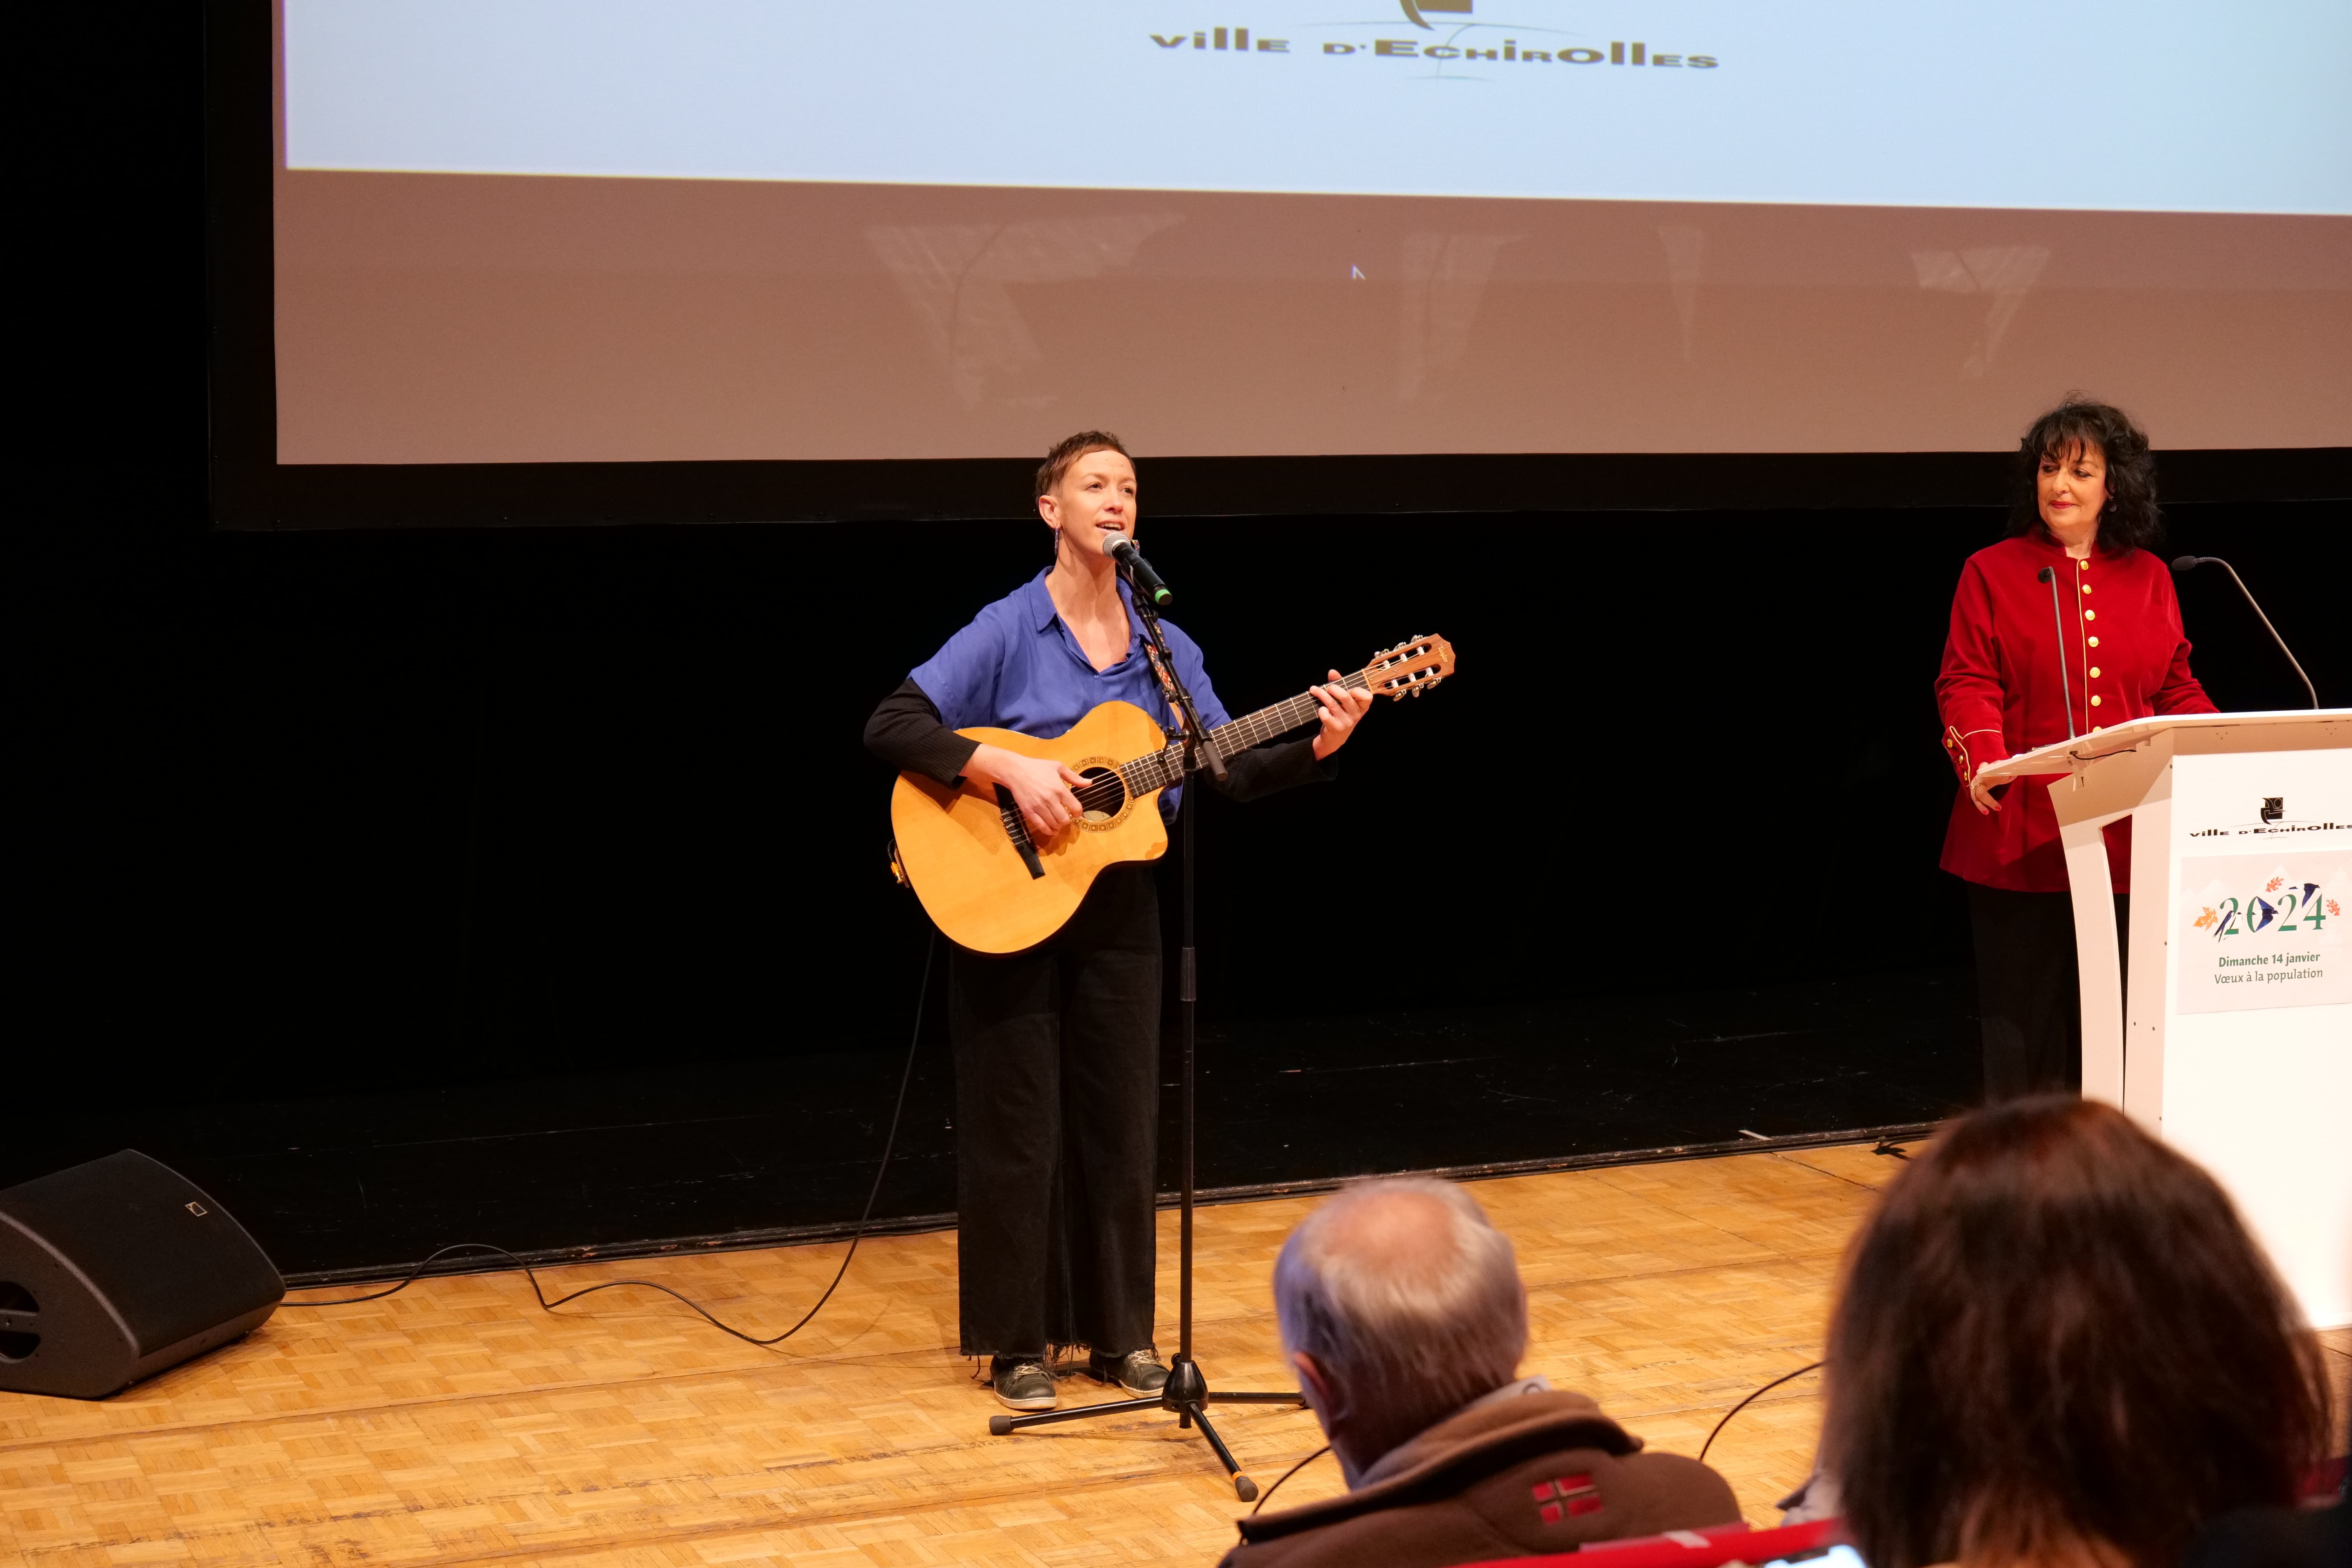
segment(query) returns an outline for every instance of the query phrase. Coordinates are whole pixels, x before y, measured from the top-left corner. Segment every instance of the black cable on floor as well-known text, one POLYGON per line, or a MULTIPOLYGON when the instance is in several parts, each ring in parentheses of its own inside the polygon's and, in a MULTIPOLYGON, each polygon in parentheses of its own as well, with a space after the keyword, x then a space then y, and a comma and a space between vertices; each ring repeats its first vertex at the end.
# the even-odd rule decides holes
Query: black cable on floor
POLYGON ((772 1346, 794 1335, 817 1315, 844 1279, 871 1218, 893 1152, 920 1039, 929 983, 936 956, 938 935, 934 929, 928 942, 911 1036, 880 1164, 846 1254, 831 1284, 803 1317, 791 1328, 771 1338, 756 1338, 719 1320, 698 1303, 667 1285, 647 1279, 628 1279, 605 1281, 550 1300, 544 1294, 531 1265, 506 1249, 487 1244, 461 1243, 440 1248, 421 1261, 400 1280, 387 1289, 363 1295, 324 1300, 285 1300, 287 1307, 330 1307, 373 1301, 395 1294, 415 1281, 433 1262, 455 1253, 478 1252, 503 1257, 525 1272, 542 1310, 549 1310, 597 1291, 629 1286, 655 1289, 682 1302, 720 1331, 756 1346, 772 1346))
POLYGON ((1250 1513, 1254 1518, 1265 1506, 1275 1491, 1307 1465, 1332 1451, 1327 1444, 1292 1466, 1261 1494, 1250 1513))
MULTIPOLYGON (((1759 1396, 1774 1388, 1822 1367, 1823 1363, 1816 1362, 1769 1382, 1741 1399, 1719 1420, 1702 1447, 1698 1458, 1703 1461, 1716 1437, 1731 1418, 1759 1396)), ((1252 1512, 1254 1517, 1276 1490, 1307 1464, 1329 1452, 1329 1447, 1326 1445, 1293 1466, 1265 1490, 1252 1512)))
POLYGON ((1750 1393, 1733 1406, 1717 1423, 1702 1447, 1698 1458, 1703 1462, 1716 1437, 1731 1419, 1748 1405, 1767 1392, 1806 1373, 1819 1370, 1825 1363, 1816 1362, 1769 1382, 1750 1393))
MULTIPOLYGON (((1717 1424, 1703 1445, 1698 1458, 1703 1462, 1716 1437, 1728 1422, 1750 1403, 1772 1389, 1822 1367, 1823 1363, 1816 1362, 1769 1382, 1748 1394, 1731 1408, 1717 1424)), ((1331 1451, 1328 1446, 1318 1449, 1293 1466, 1264 1491, 1251 1513, 1255 1517, 1273 1493, 1307 1464, 1331 1451)))

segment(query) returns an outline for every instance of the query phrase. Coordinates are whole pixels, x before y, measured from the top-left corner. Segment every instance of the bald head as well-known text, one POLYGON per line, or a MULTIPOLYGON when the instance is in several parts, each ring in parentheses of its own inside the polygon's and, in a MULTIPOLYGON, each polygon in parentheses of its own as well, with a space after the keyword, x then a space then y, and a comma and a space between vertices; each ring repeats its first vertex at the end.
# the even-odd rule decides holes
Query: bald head
POLYGON ((1525 1295, 1511 1247, 1463 1187, 1430 1178, 1396 1178, 1351 1184, 1309 1215, 1289 1237, 1277 1261, 1275 1291, 1285 1349, 1309 1356, 1348 1387, 1365 1418, 1401 1439, 1514 1377, 1526 1343, 1525 1295))
POLYGON ((1478 1227, 1488 1226, 1484 1215, 1460 1189, 1436 1181, 1369 1182, 1338 1194, 1300 1229, 1313 1236, 1315 1249, 1322 1256, 1346 1256, 1354 1267, 1391 1280, 1426 1287, 1458 1266, 1455 1231, 1466 1218, 1478 1227))

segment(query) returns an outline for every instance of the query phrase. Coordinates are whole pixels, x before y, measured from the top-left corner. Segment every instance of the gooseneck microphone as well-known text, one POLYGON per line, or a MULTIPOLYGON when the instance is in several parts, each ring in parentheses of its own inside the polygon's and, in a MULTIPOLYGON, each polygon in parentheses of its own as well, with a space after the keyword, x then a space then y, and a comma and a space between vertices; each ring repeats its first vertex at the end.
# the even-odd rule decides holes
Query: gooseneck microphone
POLYGON ((2037 580, 2050 584, 2056 639, 2056 648, 2062 681, 2062 695, 2065 707, 2069 741, 2077 737, 2073 721, 2070 679, 2065 657, 2063 616, 2053 568, 2046 566, 2040 570, 2037 580))
POLYGON ((2216 565, 2225 571, 2262 623, 2306 689, 2311 707, 2315 710, 2320 706, 2315 688, 2302 667, 2236 572, 2227 562, 2218 558, 2183 555, 2171 562, 2171 571, 2183 575, 2201 565, 2216 565))
POLYGON ((1103 551, 1129 571, 1138 590, 1147 595, 1154 607, 1164 608, 1172 603, 1172 593, 1143 557, 1131 540, 1122 533, 1108 533, 1103 536, 1103 551))

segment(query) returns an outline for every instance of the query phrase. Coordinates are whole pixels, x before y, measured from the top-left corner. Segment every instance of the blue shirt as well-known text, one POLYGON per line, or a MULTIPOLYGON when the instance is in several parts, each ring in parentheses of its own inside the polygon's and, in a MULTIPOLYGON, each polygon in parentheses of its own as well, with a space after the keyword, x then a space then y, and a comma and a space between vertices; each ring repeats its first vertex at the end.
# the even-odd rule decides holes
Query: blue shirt
MULTIPOLYGON (((1128 584, 1119 581, 1118 590, 1128 612, 1130 637, 1123 658, 1097 672, 1053 604, 1043 570, 1034 580, 984 608, 929 659, 911 672, 911 678, 937 707, 948 729, 996 726, 1041 739, 1058 738, 1100 703, 1120 700, 1143 710, 1170 731, 1175 721, 1148 657, 1128 584)), ((1200 647, 1176 626, 1163 620, 1161 624, 1179 676, 1211 730, 1229 721, 1205 671, 1200 647)), ((1181 785, 1162 794, 1162 810, 1173 811, 1181 785)))

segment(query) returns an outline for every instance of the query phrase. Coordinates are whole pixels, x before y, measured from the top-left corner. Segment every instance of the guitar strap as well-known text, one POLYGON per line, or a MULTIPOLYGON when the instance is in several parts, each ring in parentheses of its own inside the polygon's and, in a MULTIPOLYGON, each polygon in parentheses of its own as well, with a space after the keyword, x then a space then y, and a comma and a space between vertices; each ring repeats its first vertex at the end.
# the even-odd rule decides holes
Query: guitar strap
POLYGON ((1172 738, 1181 736, 1184 723, 1182 707, 1179 700, 1174 681, 1152 641, 1147 637, 1143 641, 1143 648, 1160 686, 1172 721, 1169 732, 1172 738))

